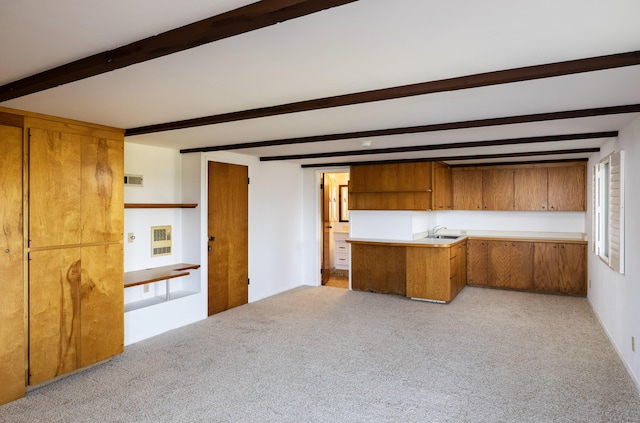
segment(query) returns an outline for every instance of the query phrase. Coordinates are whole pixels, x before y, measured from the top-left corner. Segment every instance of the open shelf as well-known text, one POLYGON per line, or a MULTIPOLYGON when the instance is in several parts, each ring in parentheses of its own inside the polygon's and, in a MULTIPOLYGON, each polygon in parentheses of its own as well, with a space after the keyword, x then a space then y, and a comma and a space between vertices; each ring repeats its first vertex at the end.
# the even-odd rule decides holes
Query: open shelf
POLYGON ((124 304, 124 308, 125 312, 136 310, 185 297, 191 295, 197 294, 197 291, 185 290, 170 291, 170 280, 174 278, 182 277, 190 274, 189 270, 193 270, 201 268, 199 264, 178 263, 177 264, 128 272, 124 273, 124 289, 158 282, 165 281, 165 294, 142 299, 124 304))
POLYGON ((125 209, 130 208, 143 208, 147 209, 152 208, 196 208, 198 204, 196 203, 125 203, 124 206, 125 209))

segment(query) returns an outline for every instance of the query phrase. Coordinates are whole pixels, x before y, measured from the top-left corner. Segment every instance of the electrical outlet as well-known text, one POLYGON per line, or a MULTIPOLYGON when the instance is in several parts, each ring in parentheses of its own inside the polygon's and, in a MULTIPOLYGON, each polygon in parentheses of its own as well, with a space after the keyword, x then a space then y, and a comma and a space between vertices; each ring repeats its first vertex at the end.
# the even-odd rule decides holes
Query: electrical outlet
POLYGON ((130 232, 129 234, 128 232, 128 238, 127 236, 128 242, 129 243, 133 243, 135 239, 135 237, 134 233, 130 232))
POLYGON ((149 284, 145 284, 143 287, 143 291, 144 293, 148 293, 150 291, 150 287, 149 284))
POLYGON ((591 288, 592 282, 591 284, 591 279, 589 279, 589 286, 588 284, 589 288, 591 288))
POLYGON ((631 338, 631 346, 632 352, 635 352, 635 339, 633 335, 631 338))

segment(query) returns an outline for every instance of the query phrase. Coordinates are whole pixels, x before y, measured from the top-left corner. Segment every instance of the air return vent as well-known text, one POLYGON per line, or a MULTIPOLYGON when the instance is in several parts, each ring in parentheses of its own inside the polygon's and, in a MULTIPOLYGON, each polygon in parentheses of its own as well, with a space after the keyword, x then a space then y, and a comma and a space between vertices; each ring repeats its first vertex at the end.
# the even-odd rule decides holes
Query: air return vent
POLYGON ((143 185, 143 175, 124 174, 124 185, 127 186, 142 187, 143 185))
POLYGON ((151 255, 152 257, 156 256, 169 255, 172 253, 172 242, 171 225, 167 226, 159 226, 151 227, 151 255))

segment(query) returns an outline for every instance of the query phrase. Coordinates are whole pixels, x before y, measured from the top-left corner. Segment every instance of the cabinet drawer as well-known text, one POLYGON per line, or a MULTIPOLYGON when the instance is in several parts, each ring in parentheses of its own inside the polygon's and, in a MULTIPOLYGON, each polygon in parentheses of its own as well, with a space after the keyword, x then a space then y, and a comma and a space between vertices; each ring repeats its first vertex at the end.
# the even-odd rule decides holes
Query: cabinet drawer
POLYGON ((456 275, 457 274, 458 264, 458 258, 459 257, 455 256, 450 259, 450 269, 449 276, 452 277, 456 275))
POLYGON ((346 242, 336 242, 335 245, 335 251, 337 254, 344 253, 348 253, 348 246, 346 242))

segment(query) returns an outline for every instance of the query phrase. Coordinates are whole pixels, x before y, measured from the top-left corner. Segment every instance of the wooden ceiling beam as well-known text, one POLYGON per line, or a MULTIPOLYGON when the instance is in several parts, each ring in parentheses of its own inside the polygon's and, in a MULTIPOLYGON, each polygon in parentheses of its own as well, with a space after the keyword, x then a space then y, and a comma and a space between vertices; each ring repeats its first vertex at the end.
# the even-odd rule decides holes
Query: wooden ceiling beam
POLYGON ((303 168, 338 167, 355 165, 374 164, 397 163, 419 162, 428 161, 443 161, 447 162, 452 161, 473 160, 480 159, 484 160, 491 159, 514 158, 540 156, 578 154, 589 154, 601 151, 598 146, 593 148, 573 149, 527 152, 477 155, 445 156, 416 159, 394 160, 366 161, 352 161, 344 162, 322 163, 304 164, 300 166, 303 168))
POLYGON ((125 45, 118 48, 100 53, 0 86, 0 102, 16 98, 125 67, 189 49, 223 39, 338 6, 353 2, 358 0, 263 0, 228 12, 125 45))
POLYGON ((257 118, 329 108, 443 92, 539 79, 609 69, 636 65, 640 65, 640 51, 623 53, 575 60, 496 71, 407 85, 316 99, 209 116, 127 129, 126 136, 130 136, 210 125, 257 118))
POLYGON ((437 144, 408 146, 376 149, 367 149, 365 148, 358 150, 304 154, 260 157, 260 161, 273 161, 296 160, 317 158, 340 157, 400 153, 464 148, 468 148, 491 147, 509 145, 518 145, 536 143, 542 143, 603 138, 610 138, 618 136, 618 131, 609 131, 605 132, 597 132, 573 134, 567 134, 503 139, 437 144))
POLYGON ((194 148, 180 150, 181 153, 204 152, 244 149, 296 144, 376 137, 383 136, 453 130, 504 125, 589 117, 640 112, 640 103, 628 105, 545 113, 483 119, 406 127, 333 134, 253 142, 194 148))

